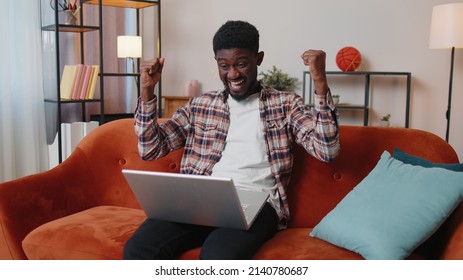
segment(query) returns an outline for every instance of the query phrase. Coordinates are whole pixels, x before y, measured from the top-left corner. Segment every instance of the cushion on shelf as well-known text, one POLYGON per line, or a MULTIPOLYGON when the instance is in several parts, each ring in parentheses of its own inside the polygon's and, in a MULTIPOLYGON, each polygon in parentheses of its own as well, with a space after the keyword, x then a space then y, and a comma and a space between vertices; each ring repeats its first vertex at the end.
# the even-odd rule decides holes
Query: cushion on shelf
POLYGON ((463 173, 451 171, 441 168, 427 168, 404 163, 392 157, 386 150, 375 167, 331 212, 326 215, 310 234, 310 236, 322 239, 335 245, 357 252, 367 259, 404 259, 418 246, 437 230, 463 198, 463 173))

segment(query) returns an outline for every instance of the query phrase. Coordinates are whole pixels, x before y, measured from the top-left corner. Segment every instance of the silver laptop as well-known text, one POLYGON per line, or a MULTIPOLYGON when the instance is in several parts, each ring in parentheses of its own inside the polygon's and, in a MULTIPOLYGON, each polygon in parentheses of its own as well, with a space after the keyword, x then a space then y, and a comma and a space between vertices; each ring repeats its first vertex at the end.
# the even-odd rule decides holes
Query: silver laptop
POLYGON ((245 230, 249 229, 268 198, 269 194, 265 192, 251 191, 236 188, 231 178, 221 178, 217 177, 146 171, 123 169, 123 173, 142 207, 149 218, 192 224, 245 230))

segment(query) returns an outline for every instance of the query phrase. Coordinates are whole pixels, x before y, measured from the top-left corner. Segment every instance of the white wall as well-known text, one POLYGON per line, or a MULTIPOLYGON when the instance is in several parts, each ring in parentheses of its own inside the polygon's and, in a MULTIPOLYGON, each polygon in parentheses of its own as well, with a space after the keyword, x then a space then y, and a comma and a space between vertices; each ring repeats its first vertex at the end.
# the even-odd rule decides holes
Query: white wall
MULTIPOLYGON (((212 50, 212 38, 216 30, 226 21, 230 19, 246 20, 255 25, 261 33, 261 48, 265 53, 264 62, 260 69, 264 71, 275 65, 301 80, 305 68, 300 59, 300 54, 306 49, 313 48, 326 50, 327 55, 327 70, 338 70, 335 61, 336 51, 345 46, 351 45, 360 50, 367 71, 405 71, 413 73, 410 123, 410 127, 430 131, 444 138, 446 126, 445 112, 447 107, 448 84, 450 61, 450 50, 432 50, 428 48, 428 40, 432 6, 452 2, 452 0, 390 0, 386 1, 372 0, 284 0, 197 0, 193 1, 181 0, 163 0, 162 5, 162 55, 167 58, 163 78, 163 95, 183 95, 184 84, 193 79, 199 79, 203 91, 216 89, 222 86, 218 76, 212 50)), ((456 51, 450 138, 450 142, 457 151, 461 160, 463 157, 463 136, 461 122, 463 115, 463 50, 456 51)), ((375 125, 378 117, 384 113, 392 112, 392 125, 403 126, 403 118, 404 98, 393 92, 377 93, 372 105, 372 124, 375 125)), ((397 85, 391 89, 397 92, 403 91, 403 87, 397 85)), ((343 89, 336 88, 336 93, 343 95, 343 89)), ((336 82, 332 81, 332 88, 336 87, 336 82)))

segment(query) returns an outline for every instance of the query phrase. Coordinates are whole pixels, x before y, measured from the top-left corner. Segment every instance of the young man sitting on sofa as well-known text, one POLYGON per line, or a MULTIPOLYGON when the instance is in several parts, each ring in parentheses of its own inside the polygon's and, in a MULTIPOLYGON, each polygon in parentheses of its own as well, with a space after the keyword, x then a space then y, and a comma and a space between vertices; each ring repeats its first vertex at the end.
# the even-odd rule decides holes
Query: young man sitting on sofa
POLYGON ((202 246, 200 259, 250 259, 263 243, 273 237, 277 230, 285 227, 290 217, 286 192, 292 168, 292 147, 294 142, 304 147, 307 152, 322 161, 332 161, 340 151, 337 112, 333 104, 325 73, 325 52, 318 50, 307 50, 302 55, 303 61, 308 67, 315 84, 315 112, 305 105, 301 97, 294 93, 282 92, 266 86, 257 80, 258 68, 264 57, 264 52, 259 50, 259 32, 253 25, 242 21, 228 21, 218 29, 213 39, 213 50, 224 89, 208 92, 191 100, 163 124, 157 122, 156 99, 154 89, 161 76, 165 60, 161 58, 143 62, 140 68, 142 89, 135 117, 135 125, 140 155, 145 160, 157 159, 174 150, 184 147, 180 173, 225 177, 231 177, 237 186, 270 193, 269 199, 252 226, 248 231, 203 226, 148 219, 141 225, 124 246, 124 259, 173 259, 186 250, 202 246))

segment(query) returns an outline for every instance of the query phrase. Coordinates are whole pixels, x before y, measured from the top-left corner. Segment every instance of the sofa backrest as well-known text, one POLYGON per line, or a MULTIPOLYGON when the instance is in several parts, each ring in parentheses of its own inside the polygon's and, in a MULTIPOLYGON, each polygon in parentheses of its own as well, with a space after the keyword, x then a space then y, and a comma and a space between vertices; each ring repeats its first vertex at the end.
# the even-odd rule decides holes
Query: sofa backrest
MULTIPOLYGON (((294 167, 288 191, 288 198, 290 202, 291 220, 288 227, 314 227, 330 211, 374 168, 382 153, 386 150, 392 154, 394 148, 398 148, 408 153, 439 163, 458 163, 458 157, 453 148, 441 138, 429 132, 413 129, 354 126, 341 126, 340 131, 341 152, 337 159, 329 163, 321 162, 309 155, 298 145, 294 145, 294 167)), ((110 122, 94 130, 80 142, 71 157, 81 157, 76 160, 86 165, 89 175, 99 180, 98 195, 100 201, 91 203, 96 204, 116 205, 130 207, 140 207, 122 174, 123 168, 169 172, 179 172, 182 149, 172 152, 167 156, 158 160, 148 161, 141 160, 137 148, 137 139, 134 132, 133 119, 123 119, 110 122)), ((435 244, 447 243, 453 237, 450 233, 461 227, 460 222, 463 215, 463 204, 461 204, 447 221, 432 238, 419 248, 425 250, 424 255, 434 258, 450 258, 443 247, 435 244)), ((70 158, 61 164, 66 165, 70 158)))
MULTIPOLYGON (((376 165, 382 153, 386 150, 392 154, 396 147, 403 151, 439 163, 458 163, 458 158, 453 148, 441 138, 431 133, 414 129, 352 126, 341 126, 340 131, 341 154, 331 163, 323 163, 310 156, 299 146, 295 147, 295 156, 293 173, 288 192, 291 214, 290 227, 313 227, 341 201, 343 197, 355 187, 376 165)), ((461 203, 439 230, 416 250, 417 254, 430 259, 452 259, 456 257, 454 248, 459 241, 458 232, 462 232, 463 203, 461 203)))
MULTIPOLYGON (((458 163, 458 158, 453 148, 441 138, 431 133, 414 129, 353 126, 341 126, 340 131, 341 152, 337 159, 329 163, 320 162, 308 154, 298 145, 294 145, 294 167, 288 191, 288 196, 290 204, 291 216, 289 227, 313 227, 330 211, 374 168, 384 150, 388 150, 392 154, 395 147, 411 154, 422 157, 434 162, 445 163, 458 163)), ((72 156, 85 157, 93 176, 99 176, 102 186, 99 195, 104 196, 107 204, 131 207, 139 207, 138 203, 120 171, 124 168, 146 170, 153 170, 167 172, 179 172, 180 162, 183 150, 178 150, 161 159, 152 161, 144 161, 140 159, 137 148, 137 139, 134 132, 133 119, 123 119, 110 122, 93 131, 78 144, 77 151, 72 156)), ((461 205, 453 214, 455 223, 450 219, 441 228, 427 243, 436 243, 432 239, 443 239, 447 240, 452 237, 445 232, 452 232, 455 228, 460 226, 459 222, 463 213, 463 206, 461 205)), ((444 248, 432 245, 432 253, 424 253, 436 257, 445 256, 444 248)))
MULTIPOLYGON (((101 186, 100 195, 104 197, 108 205, 114 205, 139 208, 140 206, 129 186, 122 174, 122 169, 132 169, 167 172, 179 172, 182 150, 177 150, 158 160, 148 161, 143 161, 138 153, 137 140, 134 129, 134 123, 133 119, 119 119, 105 124, 92 131, 77 145, 76 149, 69 159, 74 156, 84 156, 91 167, 92 176, 98 176, 101 183, 106 186, 101 186)), ((66 164, 65 160, 62 164, 66 164)))
POLYGON ((341 150, 340 154, 333 162, 327 163, 321 162, 310 156, 299 146, 295 146, 295 156, 293 173, 288 193, 290 204, 291 216, 290 227, 313 227, 330 211, 340 202, 342 198, 358 184, 374 167, 380 158, 381 154, 386 150, 392 154, 395 147, 414 155, 425 158, 434 162, 447 163, 458 163, 458 158, 452 147, 441 138, 431 133, 415 129, 354 126, 340 126, 340 138, 341 150))
MULTIPOLYGON (((305 152, 302 147, 295 145, 294 150, 294 166, 288 193, 290 204, 291 216, 290 227, 313 227, 354 187, 373 169, 385 149, 392 153, 395 147, 404 151, 427 159, 435 162, 448 163, 458 163, 458 158, 452 147, 441 138, 431 133, 414 129, 353 126, 341 126, 340 133, 341 152, 337 159, 329 163, 320 162, 305 152)), ((94 173, 102 177, 107 184, 112 186, 112 191, 107 192, 108 201, 117 201, 126 206, 139 207, 121 172, 123 168, 172 172, 179 172, 180 162, 183 150, 178 150, 161 159, 152 161, 144 161, 140 159, 137 148, 137 139, 134 132, 133 119, 124 119, 110 122, 91 132, 77 147, 88 157, 94 173)))

